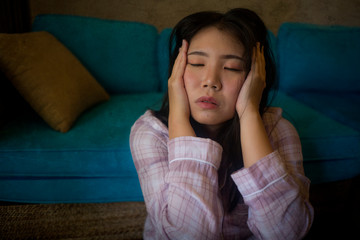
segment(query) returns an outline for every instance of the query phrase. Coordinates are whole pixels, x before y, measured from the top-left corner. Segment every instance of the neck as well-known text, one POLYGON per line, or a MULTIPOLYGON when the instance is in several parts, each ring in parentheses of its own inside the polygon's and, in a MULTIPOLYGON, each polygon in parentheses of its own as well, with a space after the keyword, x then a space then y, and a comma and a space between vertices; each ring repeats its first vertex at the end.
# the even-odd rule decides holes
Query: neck
POLYGON ((207 125, 201 124, 196 121, 192 118, 191 119, 191 124, 196 133, 197 136, 200 137, 205 138, 209 138, 215 141, 218 141, 219 139, 219 133, 223 130, 224 126, 226 126, 228 122, 224 122, 223 124, 217 125, 207 125))

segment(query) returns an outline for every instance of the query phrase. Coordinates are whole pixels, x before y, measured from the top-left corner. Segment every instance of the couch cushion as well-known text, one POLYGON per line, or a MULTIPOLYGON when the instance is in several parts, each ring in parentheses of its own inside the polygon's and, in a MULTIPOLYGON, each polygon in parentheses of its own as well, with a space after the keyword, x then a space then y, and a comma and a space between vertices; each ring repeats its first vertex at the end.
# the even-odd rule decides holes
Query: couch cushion
POLYGON ((40 15, 35 18, 33 25, 33 31, 47 31, 51 33, 73 52, 84 65, 108 92, 113 93, 151 92, 159 90, 159 84, 156 55, 157 35, 157 29, 151 25, 141 23, 99 19, 95 18, 77 16, 61 15, 40 15))
POLYGON ((98 102, 108 100, 109 96, 105 91, 69 50, 54 37, 47 32, 38 32, 36 33, 12 34, 0 34, 0 68, 15 87, 24 98, 39 115, 54 129, 63 132, 67 132, 80 114, 84 111, 98 102))
POLYGON ((270 47, 272 51, 273 57, 276 65, 277 59, 277 48, 276 43, 277 45, 277 39, 273 32, 269 30, 268 31, 268 40, 270 47))
POLYGON ((172 28, 167 28, 160 32, 159 37, 158 44, 158 48, 157 52, 158 52, 159 73, 160 78, 161 90, 163 92, 167 91, 168 87, 169 67, 169 58, 170 54, 169 49, 169 43, 170 37, 172 30, 172 28))
POLYGON ((295 23, 284 23, 279 30, 277 40, 278 57, 279 63, 280 89, 293 95, 299 92, 311 91, 328 92, 336 92, 341 91, 356 92, 360 91, 360 70, 359 66, 360 46, 360 27, 330 26, 324 26, 295 23))
POLYGON ((131 127, 138 117, 149 108, 157 108, 161 103, 163 94, 157 93, 147 93, 149 94, 119 95, 112 95, 110 101, 101 104, 86 112, 78 119, 78 123, 66 134, 59 133, 48 128, 40 121, 36 115, 10 123, 4 128, 0 130, 0 190, 0 200, 7 201, 46 202, 99 202, 122 201, 142 201, 142 195, 137 175, 132 159, 128 141, 131 127))
POLYGON ((343 124, 360 131, 360 95, 357 93, 345 93, 337 92, 339 93, 306 92, 296 94, 296 98, 300 101, 322 113, 327 116, 343 124))
POLYGON ((360 132, 333 119, 313 109, 281 92, 278 92, 276 97, 272 105, 283 108, 283 116, 289 120, 294 125, 298 132, 301 140, 304 160, 304 165, 305 173, 313 183, 318 183, 335 181, 347 179, 354 177, 360 174, 360 132))

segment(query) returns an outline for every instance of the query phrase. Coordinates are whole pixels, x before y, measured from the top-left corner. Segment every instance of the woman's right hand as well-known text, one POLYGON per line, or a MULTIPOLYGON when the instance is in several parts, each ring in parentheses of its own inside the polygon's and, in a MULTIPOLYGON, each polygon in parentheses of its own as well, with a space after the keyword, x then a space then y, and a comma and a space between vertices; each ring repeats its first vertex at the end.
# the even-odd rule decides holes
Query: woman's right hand
POLYGON ((173 68, 172 73, 168 81, 169 108, 169 137, 170 139, 181 136, 195 136, 195 134, 189 120, 190 116, 190 109, 189 102, 184 83, 184 74, 187 62, 187 57, 188 43, 183 39, 182 46, 179 50, 179 53, 175 61, 173 68))

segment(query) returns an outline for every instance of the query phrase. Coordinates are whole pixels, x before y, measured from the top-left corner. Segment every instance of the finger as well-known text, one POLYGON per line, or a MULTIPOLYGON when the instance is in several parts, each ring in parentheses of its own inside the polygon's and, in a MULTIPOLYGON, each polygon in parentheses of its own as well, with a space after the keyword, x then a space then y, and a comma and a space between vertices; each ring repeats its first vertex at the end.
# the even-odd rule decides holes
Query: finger
POLYGON ((179 66, 181 61, 182 56, 181 52, 181 48, 180 47, 179 52, 175 60, 172 71, 172 77, 176 76, 178 71, 179 66))
POLYGON ((259 44, 258 49, 258 56, 260 61, 261 59, 261 63, 262 62, 266 61, 264 59, 264 46, 260 46, 260 42, 259 44))
POLYGON ((186 65, 187 60, 187 56, 188 44, 186 40, 183 40, 182 42, 182 46, 180 51, 179 53, 181 56, 180 62, 180 66, 179 66, 181 70, 185 70, 184 69, 186 65))
POLYGON ((181 77, 182 77, 185 69, 186 64, 186 60, 187 56, 186 57, 188 45, 185 39, 184 41, 183 39, 181 49, 180 47, 179 52, 174 64, 173 69, 172 76, 176 78, 181 77))
POLYGON ((257 62, 262 63, 264 60, 264 46, 261 46, 259 42, 257 42, 256 47, 256 58, 257 62))
POLYGON ((265 67, 266 65, 264 53, 264 46, 261 46, 260 43, 257 43, 257 61, 256 59, 257 75, 259 76, 259 80, 262 82, 263 86, 264 89, 266 85, 266 71, 265 67))
POLYGON ((258 59, 258 68, 260 72, 260 74, 265 75, 265 65, 266 65, 264 53, 264 46, 261 46, 261 48, 259 43, 258 59))
POLYGON ((260 46, 262 45, 258 42, 256 43, 255 52, 255 64, 254 68, 257 70, 257 73, 262 74, 265 72, 265 63, 264 50, 264 46, 260 46))
POLYGON ((256 62, 257 56, 256 58, 257 53, 257 49, 258 48, 254 47, 252 52, 251 63, 251 67, 247 77, 248 78, 250 77, 251 79, 254 73, 255 73, 256 67, 256 62))

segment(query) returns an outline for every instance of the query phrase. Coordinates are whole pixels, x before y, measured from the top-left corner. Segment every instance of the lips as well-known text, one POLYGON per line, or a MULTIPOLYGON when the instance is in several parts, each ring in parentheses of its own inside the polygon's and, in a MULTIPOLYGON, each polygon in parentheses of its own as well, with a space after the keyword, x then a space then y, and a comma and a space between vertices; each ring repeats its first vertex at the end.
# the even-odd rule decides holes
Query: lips
POLYGON ((201 108, 208 109, 213 109, 218 107, 218 104, 215 98, 206 96, 204 96, 200 97, 200 98, 196 100, 196 102, 201 108))

